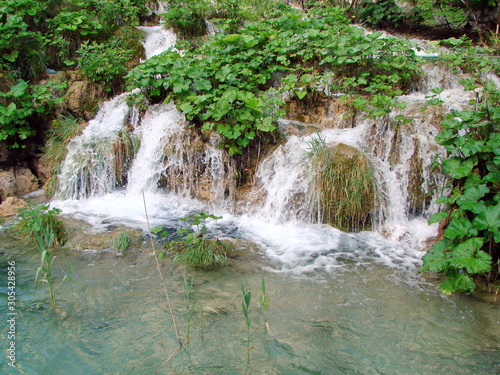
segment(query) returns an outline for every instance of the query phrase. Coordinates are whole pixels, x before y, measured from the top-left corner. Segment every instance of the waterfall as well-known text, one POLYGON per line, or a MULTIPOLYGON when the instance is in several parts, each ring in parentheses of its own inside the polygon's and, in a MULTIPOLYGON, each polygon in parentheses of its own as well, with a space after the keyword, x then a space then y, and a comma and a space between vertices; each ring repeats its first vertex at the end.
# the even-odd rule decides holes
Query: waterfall
POLYGON ((178 152, 182 147, 182 139, 185 131, 184 126, 184 116, 177 110, 172 103, 165 105, 158 105, 150 107, 143 118, 140 126, 136 129, 136 133, 141 139, 141 145, 130 169, 128 179, 127 193, 132 194, 138 194, 142 191, 156 192, 159 179, 166 168, 163 164, 163 158, 164 146, 168 143, 169 147, 173 149, 176 157, 169 157, 169 162, 171 165, 179 162, 178 157, 178 152))
POLYGON ((95 118, 91 120, 80 136, 75 137, 69 144, 67 148, 67 155, 61 166, 61 171, 58 177, 59 181, 59 187, 55 197, 61 199, 81 199, 93 195, 102 195, 115 189, 118 185, 116 171, 118 167, 113 148, 113 144, 120 132, 124 127, 130 113, 130 109, 126 102, 127 94, 122 94, 109 101, 105 102, 100 108, 95 118))
POLYGON ((145 27, 138 27, 139 29, 144 31, 147 34, 143 43, 145 50, 146 56, 146 60, 165 51, 174 47, 177 41, 177 38, 174 32, 170 29, 166 29, 160 25, 161 26, 145 27))
MULTIPOLYGON (((475 93, 465 92, 458 83, 460 76, 439 67, 425 65, 422 81, 414 92, 396 99, 407 106, 378 119, 363 118, 360 114, 345 122, 342 105, 337 105, 329 126, 317 125, 317 134, 287 132, 290 123, 282 119, 280 128, 286 136, 285 140, 259 163, 251 188, 236 192, 236 173, 227 152, 218 146, 220 140, 218 135, 198 132, 189 127, 182 113, 178 111, 173 103, 153 105, 140 117, 138 110, 126 105, 126 93, 103 104, 82 134, 71 142, 59 176, 60 185, 56 203, 63 211, 104 227, 118 223, 146 229, 141 192, 146 193, 151 223, 175 226, 178 219, 190 213, 203 211, 224 216, 221 230, 259 245, 265 254, 283 264, 286 270, 312 271, 319 268, 333 270, 346 261, 360 263, 376 260, 398 269, 417 269, 425 241, 436 234, 437 225, 428 226, 426 218, 439 209, 435 199, 444 191, 444 176, 433 171, 431 162, 444 151, 433 139, 439 132, 439 121, 450 109, 465 109, 475 93), (376 207, 371 215, 372 230, 359 233, 347 233, 321 223, 317 200, 313 200, 311 146, 319 136, 328 147, 342 144, 355 149, 366 158, 373 171, 376 188, 376 207), (141 140, 128 165, 120 165, 113 150, 124 130, 132 137, 141 140), (437 95, 443 102, 443 106, 429 106, 422 112, 427 97, 437 95), (399 121, 398 114, 411 120, 410 124, 399 121), (435 95, 431 90, 438 87, 445 90, 435 95)), ((146 28, 148 36, 145 42, 148 58, 175 44, 175 36, 162 28, 146 28)), ((304 129, 316 124, 301 124, 304 129)))

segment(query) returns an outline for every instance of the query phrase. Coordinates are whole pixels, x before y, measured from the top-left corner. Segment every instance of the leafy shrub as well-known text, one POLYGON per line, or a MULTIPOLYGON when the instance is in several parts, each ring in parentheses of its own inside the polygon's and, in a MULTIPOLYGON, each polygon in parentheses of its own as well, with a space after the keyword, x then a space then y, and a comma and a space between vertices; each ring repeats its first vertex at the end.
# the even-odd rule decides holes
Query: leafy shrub
POLYGON ((16 85, 11 87, 9 92, 0 92, 0 140, 5 142, 6 147, 11 148, 18 148, 24 146, 23 141, 37 134, 37 128, 33 125, 40 116, 49 115, 54 106, 62 101, 62 98, 54 98, 52 94, 65 86, 60 85, 56 85, 52 82, 42 85, 29 85, 25 80, 19 80, 16 85))
POLYGON ((440 203, 445 204, 445 209, 431 217, 430 223, 445 220, 444 238, 432 247, 424 257, 422 271, 445 273, 446 278, 439 288, 445 293, 474 291, 476 287, 475 281, 484 275, 487 283, 491 281, 494 264, 498 265, 500 253, 500 108, 500 91, 491 83, 487 84, 486 98, 477 104, 477 110, 454 111, 441 122, 443 129, 436 138, 437 142, 445 147, 450 156, 442 162, 443 171, 450 177, 452 190, 450 195, 441 197, 440 203))
POLYGON ((41 205, 27 209, 19 213, 20 220, 14 227, 16 234, 20 237, 22 241, 29 243, 37 243, 45 249, 49 247, 60 246, 65 243, 67 235, 62 221, 58 220, 57 217, 61 212, 60 210, 55 208, 49 209, 49 207, 45 205, 41 205))
POLYGON ((206 34, 206 26, 202 11, 202 4, 198 1, 185 2, 178 0, 170 0, 168 4, 168 9, 167 13, 163 15, 166 23, 175 30, 178 34, 187 38, 191 38, 201 36, 206 34))
POLYGON ((361 6, 356 9, 357 13, 357 19, 361 22, 368 24, 370 26, 378 28, 398 27, 405 18, 402 11, 396 4, 394 0, 378 0, 374 2, 369 0, 363 2, 361 6))
POLYGON ((12 72, 14 76, 23 79, 34 79, 37 75, 42 74, 45 70, 45 57, 41 50, 43 45, 43 41, 41 33, 30 30, 29 26, 23 18, 29 14, 15 11, 15 7, 10 3, 0 7, 0 70, 3 69, 12 72))

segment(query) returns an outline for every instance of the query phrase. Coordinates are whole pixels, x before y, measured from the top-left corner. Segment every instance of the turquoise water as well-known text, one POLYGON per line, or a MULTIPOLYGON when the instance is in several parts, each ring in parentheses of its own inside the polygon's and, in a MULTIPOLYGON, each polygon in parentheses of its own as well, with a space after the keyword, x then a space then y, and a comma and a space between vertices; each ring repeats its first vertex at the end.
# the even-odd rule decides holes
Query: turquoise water
MULTIPOLYGON (((436 282, 379 265, 348 263, 332 272, 320 271, 297 275, 287 272, 276 272, 277 267, 258 251, 245 250, 227 266, 212 272, 187 272, 193 279, 193 291, 190 305, 196 310, 190 322, 189 342, 180 351, 152 254, 148 249, 131 251, 122 256, 109 252, 78 252, 62 249, 55 251, 54 273, 60 281, 71 264, 72 282, 65 281, 57 290, 59 314, 51 312, 47 291, 43 285, 34 290, 34 279, 39 260, 36 250, 20 248, 18 242, 0 232, 1 300, 7 301, 7 261, 16 260, 16 368, 8 367, 7 352, 8 315, 7 304, 2 302, 0 312, 3 319, 1 363, 4 373, 25 374, 253 374, 498 374, 500 370, 500 304, 469 296, 444 296, 436 291, 436 282), (241 285, 246 279, 251 293, 250 362, 247 362, 246 326, 241 306, 242 298, 241 285), (263 276, 270 302, 267 318, 258 303, 263 276)), ((162 266, 180 334, 184 341, 187 334, 187 316, 183 290, 184 270, 165 261, 162 266)))

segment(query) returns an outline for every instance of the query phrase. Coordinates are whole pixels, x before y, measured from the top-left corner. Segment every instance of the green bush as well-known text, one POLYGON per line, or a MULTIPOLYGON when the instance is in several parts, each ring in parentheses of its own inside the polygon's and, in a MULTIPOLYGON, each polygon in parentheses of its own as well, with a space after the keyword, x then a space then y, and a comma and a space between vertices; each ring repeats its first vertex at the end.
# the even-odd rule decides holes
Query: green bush
POLYGON ((192 1, 186 2, 178 0, 170 0, 168 4, 168 11, 163 15, 165 22, 181 36, 188 38, 198 37, 206 34, 206 26, 203 11, 204 7, 202 1, 192 1))
POLYGON ((223 136, 223 144, 231 154, 239 154, 257 137, 263 138, 276 130, 276 120, 281 113, 278 108, 284 104, 277 93, 292 91, 299 99, 316 89, 319 84, 327 83, 332 92, 365 95, 371 95, 373 99, 357 103, 359 108, 376 107, 378 111, 370 111, 375 115, 388 113, 396 104, 391 98, 402 93, 420 70, 415 53, 407 42, 393 38, 381 38, 381 33, 364 34, 361 29, 348 27, 343 21, 333 26, 331 17, 304 16, 301 12, 289 9, 283 15, 256 23, 248 23, 245 28, 234 34, 221 33, 212 38, 195 50, 181 53, 170 51, 154 57, 130 72, 128 77, 132 87, 139 87, 153 103, 172 99, 187 118, 203 130, 213 130, 223 136))
POLYGON ((11 87, 9 92, 0 92, 0 141, 5 142, 6 148, 15 148, 24 147, 25 140, 36 135, 39 130, 35 125, 41 117, 50 115, 54 106, 62 101, 62 98, 54 98, 54 94, 65 86, 60 85, 56 85, 52 82, 42 85, 31 85, 27 82, 23 80, 19 80, 16 85, 11 87))
POLYGON ((46 248, 60 246, 65 243, 67 236, 63 223, 57 217, 61 212, 60 210, 55 208, 49 209, 49 207, 45 205, 40 205, 35 207, 29 208, 19 213, 20 220, 18 222, 14 227, 15 232, 23 242, 30 243, 38 243, 40 247, 46 248))

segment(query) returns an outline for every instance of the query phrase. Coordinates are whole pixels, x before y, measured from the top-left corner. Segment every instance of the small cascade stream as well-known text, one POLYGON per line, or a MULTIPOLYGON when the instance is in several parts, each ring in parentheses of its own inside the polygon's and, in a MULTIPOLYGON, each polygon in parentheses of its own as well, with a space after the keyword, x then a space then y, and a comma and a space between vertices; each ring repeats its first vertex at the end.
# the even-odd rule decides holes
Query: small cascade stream
MULTIPOLYGON (((264 253, 281 264, 283 270, 298 272, 317 269, 330 269, 341 266, 347 257, 352 262, 362 263, 369 259, 403 271, 418 270, 425 242, 437 233, 437 225, 427 226, 427 218, 439 209, 434 200, 442 193, 443 177, 432 172, 432 160, 443 151, 434 141, 441 113, 435 108, 421 109, 433 88, 441 87, 444 111, 463 108, 472 93, 465 93, 458 84, 459 77, 429 64, 418 90, 398 99, 407 104, 406 108, 377 119, 355 118, 354 125, 333 129, 321 129, 314 135, 292 135, 258 166, 251 191, 235 200, 234 170, 225 152, 217 147, 216 136, 207 142, 190 131, 183 116, 172 103, 152 106, 139 120, 135 109, 129 109, 125 102, 126 93, 106 103, 81 136, 72 141, 60 176, 60 188, 53 205, 104 230, 110 225, 125 224, 146 231, 142 193, 146 198, 152 225, 174 225, 178 219, 188 214, 203 211, 223 216, 220 222, 224 235, 246 239, 258 244, 264 253), (372 232, 348 233, 320 223, 311 190, 311 143, 320 136, 328 146, 342 144, 355 148, 367 157, 375 176, 377 208, 372 214, 372 232), (140 145, 123 178, 127 183, 120 185, 114 176, 116 171, 110 145, 124 126, 132 127, 133 136, 141 139, 140 145), (398 123, 397 114, 415 120, 410 124, 398 123)), ((158 27, 144 29, 147 35, 145 42, 148 58, 175 44, 175 35, 158 27)), ((337 113, 339 120, 344 113, 337 113)), ((335 124, 343 121, 334 119, 335 124)))
MULTIPOLYGON (((441 113, 438 107, 420 111, 432 88, 442 87, 443 110, 466 108, 470 93, 462 92, 453 76, 429 64, 419 89, 398 99, 407 103, 406 109, 377 120, 358 118, 345 126, 340 110, 331 120, 338 128, 315 126, 317 134, 291 131, 305 125, 283 118, 279 126, 287 138, 259 162, 251 189, 236 192, 236 172, 226 152, 217 146, 218 136, 194 133, 173 103, 155 104, 143 113, 127 105, 127 93, 105 102, 83 132, 71 142, 59 176, 59 189, 50 206, 60 208, 68 220, 73 242, 52 251, 58 313, 51 311, 46 288, 33 286, 40 255, 5 231, 0 230, 0 274, 12 278, 11 264, 15 264, 16 367, 12 374, 154 374, 449 374, 495 374, 500 366, 500 314, 498 296, 443 295, 437 289, 437 280, 418 275, 425 241, 436 234, 436 226, 427 226, 427 217, 438 209, 435 201, 444 184, 443 177, 432 170, 432 161, 443 151, 434 141, 441 113), (364 154, 373 170, 378 204, 372 215, 372 230, 351 234, 321 223, 311 192, 311 146, 319 136, 329 148, 340 143, 364 154), (141 234, 158 225, 173 233, 180 227, 179 218, 204 211, 224 218, 207 224, 208 232, 232 241, 236 248, 227 266, 208 271, 184 268, 166 258, 160 261, 163 274, 160 282, 149 244, 141 234), (103 243, 125 228, 136 235, 133 246, 121 254, 111 247, 95 249, 91 240, 100 235, 103 243), (242 287, 251 291, 251 327, 246 326, 242 309, 242 287), (399 113, 415 120, 410 124, 402 124, 395 118, 399 113), (178 324, 172 322, 163 292, 168 287, 168 304, 178 324), (268 299, 269 311, 263 307, 263 292, 268 299), (70 271, 73 281, 61 283, 70 271), (187 344, 179 348, 179 338, 187 344), (192 288, 187 297, 189 279, 192 288)), ((162 28, 145 28, 150 57, 175 43, 162 28)), ((11 317, 10 304, 1 303, 0 314, 11 317)), ((7 302, 9 289, 6 282, 0 289, 1 298, 7 302)), ((0 356, 0 365, 7 369, 7 356, 0 356)))

